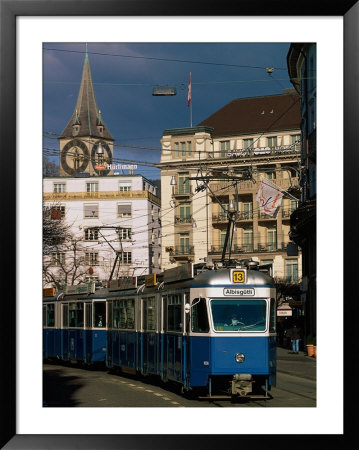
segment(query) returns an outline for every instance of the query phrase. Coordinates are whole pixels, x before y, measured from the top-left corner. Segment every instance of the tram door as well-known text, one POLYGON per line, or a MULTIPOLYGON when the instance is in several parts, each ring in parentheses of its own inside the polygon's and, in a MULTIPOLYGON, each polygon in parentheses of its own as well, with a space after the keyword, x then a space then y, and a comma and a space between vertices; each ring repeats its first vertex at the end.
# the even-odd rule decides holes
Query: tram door
POLYGON ((142 330, 140 340, 140 367, 143 374, 158 374, 159 346, 159 333, 157 332, 158 322, 158 308, 156 296, 155 295, 147 297, 141 299, 141 314, 142 330))
POLYGON ((161 372, 162 378, 166 380, 169 379, 184 382, 186 374, 186 337, 184 333, 184 300, 185 296, 182 292, 177 294, 169 294, 162 297, 163 317, 163 340, 162 344, 163 364, 161 372))

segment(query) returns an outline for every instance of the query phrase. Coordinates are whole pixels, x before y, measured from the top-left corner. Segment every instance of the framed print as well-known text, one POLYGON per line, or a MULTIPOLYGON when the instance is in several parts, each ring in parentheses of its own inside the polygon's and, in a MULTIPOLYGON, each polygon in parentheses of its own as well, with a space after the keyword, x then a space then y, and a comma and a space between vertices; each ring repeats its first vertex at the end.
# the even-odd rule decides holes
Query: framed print
MULTIPOLYGON (((0 91, 0 129, 4 170, 1 179, 4 194, 3 285, 1 340, 1 403, 2 413, 0 445, 5 449, 50 448, 123 449, 212 448, 250 444, 282 447, 290 445, 297 448, 325 439, 335 441, 338 447, 353 431, 353 419, 347 416, 344 423, 344 413, 350 402, 348 390, 344 391, 344 358, 346 358, 346 386, 354 384, 354 369, 350 367, 354 323, 353 299, 344 301, 343 286, 350 287, 354 264, 349 261, 356 243, 355 217, 348 219, 348 211, 354 211, 356 206, 349 203, 358 165, 356 147, 358 123, 358 31, 359 8, 356 1, 344 1, 334 5, 306 1, 294 4, 282 1, 271 4, 259 1, 201 5, 188 2, 89 0, 85 2, 70 2, 58 0, 0 0, 0 91), (42 402, 42 308, 38 300, 42 297, 42 181, 44 114, 43 81, 46 77, 44 70, 44 48, 61 43, 87 44, 98 43, 284 43, 316 42, 318 55, 318 164, 322 168, 318 173, 318 202, 322 205, 318 212, 318 293, 320 300, 318 323, 320 347, 318 359, 316 408, 225 408, 221 407, 147 408, 71 408, 64 406, 48 408, 42 402), (305 418, 311 421, 309 432, 304 427, 305 418), (344 207, 347 211, 344 236, 343 221, 344 207), (338 281, 331 282, 334 271, 338 281)), ((243 283, 248 273, 240 269, 233 276, 237 283, 243 283)), ((182 93, 189 106, 193 95, 186 84, 182 93)), ((70 171, 75 159, 65 155, 63 167, 70 171)), ((102 147, 96 141, 88 154, 97 157, 102 147)), ((120 202, 116 212, 128 215, 128 205, 120 202)), ((178 221, 187 219, 186 205, 182 204, 178 221)), ((178 246, 190 248, 183 231, 178 246)), ((106 143, 105 153, 111 157, 111 145, 106 143)), ((130 231, 122 233, 124 241, 130 237, 130 231)), ((123 193, 129 189, 129 184, 122 183, 123 193)), ((154 81, 158 96, 164 94, 154 81)), ((94 176, 104 169, 96 165, 94 176)), ((209 52, 205 57, 208 65, 211 57, 209 52)), ((72 150, 71 141, 63 147, 72 150)), ((171 128, 164 123, 162 131, 171 128)), ((192 109, 189 123, 192 129, 192 109)), ((56 106, 69 100, 64 98, 56 106)))

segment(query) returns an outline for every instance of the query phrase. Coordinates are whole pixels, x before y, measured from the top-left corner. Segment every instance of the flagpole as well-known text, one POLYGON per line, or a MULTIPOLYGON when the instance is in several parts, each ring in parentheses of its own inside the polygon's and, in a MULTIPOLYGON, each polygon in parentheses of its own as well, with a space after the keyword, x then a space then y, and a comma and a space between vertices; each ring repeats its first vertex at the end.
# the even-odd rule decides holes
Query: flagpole
POLYGON ((190 126, 192 129, 192 102, 191 100, 190 107, 190 126))

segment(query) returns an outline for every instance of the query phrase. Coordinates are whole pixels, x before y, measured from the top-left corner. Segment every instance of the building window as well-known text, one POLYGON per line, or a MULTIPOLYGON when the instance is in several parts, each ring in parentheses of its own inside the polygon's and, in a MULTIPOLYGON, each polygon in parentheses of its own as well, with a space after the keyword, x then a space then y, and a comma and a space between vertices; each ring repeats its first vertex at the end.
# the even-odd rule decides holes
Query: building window
POLYGON ((251 202, 243 202, 243 219, 252 219, 253 217, 253 203, 251 202))
POLYGON ((187 143, 187 153, 189 156, 192 155, 192 143, 193 142, 189 141, 187 143))
MULTIPOLYGON (((227 233, 225 230, 221 230, 220 233, 220 240, 221 250, 225 249, 224 248, 225 240, 227 233)), ((229 248, 230 242, 230 241, 228 238, 226 252, 229 252, 230 250, 230 246, 229 248)))
POLYGON ((131 264, 132 260, 132 254, 133 253, 129 252, 124 251, 122 254, 122 263, 125 264, 131 264))
POLYGON ((85 241, 98 241, 98 229, 92 229, 88 228, 84 230, 84 237, 85 241))
POLYGON ((131 204, 118 204, 117 207, 118 216, 121 217, 131 217, 132 215, 132 209, 131 204))
POLYGON ((220 206, 219 204, 219 220, 223 221, 224 219, 225 221, 228 219, 228 215, 229 205, 230 204, 222 202, 220 206))
POLYGON ((98 257, 98 253, 96 252, 86 252, 85 255, 85 264, 91 266, 95 266, 99 264, 98 257))
POLYGON ((190 223, 191 219, 191 204, 187 202, 183 203, 180 203, 179 207, 179 211, 180 215, 179 220, 180 223, 190 223))
POLYGON ((298 280, 298 260, 296 259, 287 259, 285 262, 286 267, 285 268, 286 277, 286 281, 293 282, 297 282, 298 280))
POLYGON ((99 186, 98 182, 87 182, 86 185, 86 191, 91 193, 96 192, 98 192, 98 188, 99 186))
POLYGON ((186 194, 190 193, 190 191, 189 174, 187 173, 179 173, 178 182, 178 193, 181 194, 186 194))
POLYGON ((273 227, 267 229, 267 241, 268 249, 269 251, 273 251, 276 250, 277 246, 277 231, 275 227, 273 227))
POLYGON ((66 184, 64 183, 54 183, 54 188, 53 192, 56 193, 62 193, 66 192, 66 184))
POLYGON ((51 219, 54 220, 60 220, 64 218, 65 216, 65 206, 53 206, 55 207, 51 207, 51 219))
POLYGON ((276 179, 276 172, 274 171, 269 171, 265 172, 265 174, 268 179, 272 180, 276 179))
POLYGON ((251 149, 253 146, 253 138, 248 138, 250 139, 245 139, 243 140, 244 148, 245 149, 251 149))
POLYGON ((132 229, 128 227, 129 228, 121 228, 119 231, 119 239, 122 241, 130 241, 132 237, 132 229))
POLYGON ((190 141, 186 141, 184 142, 175 142, 175 154, 178 158, 180 156, 184 157, 192 154, 192 142, 190 141))
POLYGON ((243 232, 243 246, 245 251, 248 252, 253 251, 253 229, 251 228, 245 228, 243 232))
POLYGON ((132 183, 130 182, 119 182, 119 190, 120 192, 124 192, 131 191, 132 189, 132 183))
POLYGON ((273 136, 275 137, 268 137, 267 139, 268 147, 276 147, 277 145, 277 136, 273 136))
POLYGON ((52 254, 51 261, 51 265, 56 266, 60 266, 64 265, 65 261, 65 253, 63 252, 53 252, 52 254))
POLYGON ((180 235, 180 253, 183 254, 188 254, 190 250, 190 241, 189 234, 187 233, 183 233, 181 234, 180 235))
POLYGON ((296 135, 291 135, 291 143, 295 151, 300 151, 301 149, 301 135, 299 134, 294 134, 296 135))
POLYGON ((224 141, 220 141, 220 152, 221 150, 220 156, 223 157, 228 157, 228 153, 230 149, 230 141, 228 140, 224 141))
POLYGON ((97 204, 84 204, 84 218, 98 218, 99 216, 99 205, 97 204))
POLYGON ((290 211, 291 213, 295 211, 297 208, 297 201, 295 200, 291 200, 290 203, 290 211))

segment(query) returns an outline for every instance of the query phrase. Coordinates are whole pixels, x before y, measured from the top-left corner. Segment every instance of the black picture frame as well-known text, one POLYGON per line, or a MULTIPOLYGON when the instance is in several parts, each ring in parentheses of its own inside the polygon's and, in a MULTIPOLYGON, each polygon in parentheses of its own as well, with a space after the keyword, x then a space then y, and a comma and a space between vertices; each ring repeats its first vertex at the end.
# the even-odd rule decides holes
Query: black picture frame
MULTIPOLYGON (((345 441, 350 442, 356 418, 355 414, 346 415, 343 435, 320 435, 260 435, 185 435, 100 435, 17 435, 16 430, 16 313, 16 271, 17 239, 16 230, 17 222, 16 199, 16 86, 16 18, 20 16, 343 16, 344 25, 344 206, 346 213, 344 223, 346 236, 351 236, 344 243, 344 285, 347 289, 354 277, 354 264, 348 263, 356 247, 358 233, 355 227, 355 199, 353 190, 359 155, 357 148, 359 124, 358 116, 359 82, 358 52, 359 32, 359 7, 357 1, 344 0, 334 3, 320 0, 296 2, 258 0, 210 2, 205 3, 173 0, 76 0, 0 0, 0 138, 3 168, 0 179, 3 193, 3 204, 6 220, 2 220, 3 234, 3 263, 2 276, 4 281, 1 301, 0 352, 1 375, 0 402, 2 412, 0 426, 0 447, 7 449, 137 449, 180 449, 184 448, 209 449, 248 445, 264 445, 268 448, 301 448, 305 445, 315 446, 316 441, 326 439, 337 448, 347 448, 345 441)), ((355 319, 355 296, 345 302, 344 320, 346 325, 344 337, 345 385, 355 387, 355 361, 349 353, 354 341, 355 319)), ((351 400, 349 389, 344 392, 345 412, 349 411, 351 400)), ((335 395, 334 391, 327 395, 335 395)), ((181 428, 185 431, 185 423, 181 428)))

